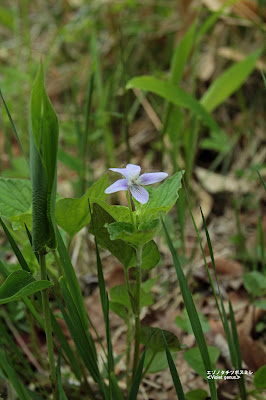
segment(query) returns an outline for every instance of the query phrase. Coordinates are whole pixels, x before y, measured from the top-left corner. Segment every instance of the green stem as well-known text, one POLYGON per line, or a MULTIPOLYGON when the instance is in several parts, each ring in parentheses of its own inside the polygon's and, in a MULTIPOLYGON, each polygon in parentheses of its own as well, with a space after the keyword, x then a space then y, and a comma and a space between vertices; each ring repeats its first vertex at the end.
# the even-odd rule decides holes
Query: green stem
MULTIPOLYGON (((50 376, 52 388, 53 396, 54 400, 58 400, 57 381, 56 370, 54 356, 53 344, 52 329, 50 316, 49 299, 49 288, 43 289, 41 293, 42 297, 43 312, 44 318, 44 322, 48 354, 50 369, 50 376)), ((45 253, 40 253, 40 257, 41 277, 42 280, 47 280, 46 264, 45 253)))
POLYGON ((133 213, 131 199, 129 189, 126 193, 126 195, 128 203, 130 213, 131 223, 135 226, 134 218, 133 213))
POLYGON ((139 360, 140 335, 140 318, 141 306, 140 302, 141 286, 141 274, 142 252, 142 247, 138 247, 137 249, 136 247, 136 282, 135 303, 135 311, 134 309, 135 316, 135 338, 134 357, 133 366, 132 377, 132 381, 135 375, 139 360))

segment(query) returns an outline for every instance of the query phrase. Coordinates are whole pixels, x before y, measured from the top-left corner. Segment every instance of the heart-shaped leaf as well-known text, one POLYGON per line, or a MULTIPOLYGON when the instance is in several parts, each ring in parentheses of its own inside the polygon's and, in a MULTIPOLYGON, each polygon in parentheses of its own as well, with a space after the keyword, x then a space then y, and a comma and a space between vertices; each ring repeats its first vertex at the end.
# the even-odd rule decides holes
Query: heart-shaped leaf
POLYGON ((22 298, 49 287, 53 286, 52 282, 44 280, 36 281, 31 274, 23 270, 17 270, 10 274, 4 282, 0 288, 0 304, 4 304, 21 299, 22 298))
MULTIPOLYGON (((150 349, 154 352, 160 352, 165 351, 165 347, 164 342, 162 338, 161 330, 154 327, 148 326, 142 326, 140 332, 140 341, 145 345, 147 344, 148 340, 152 333, 154 333, 153 334, 149 342, 149 349, 150 349)), ((181 346, 179 341, 178 339, 173 333, 166 330, 163 330, 164 335, 169 349, 172 351, 180 351, 184 349, 184 346, 181 346)))

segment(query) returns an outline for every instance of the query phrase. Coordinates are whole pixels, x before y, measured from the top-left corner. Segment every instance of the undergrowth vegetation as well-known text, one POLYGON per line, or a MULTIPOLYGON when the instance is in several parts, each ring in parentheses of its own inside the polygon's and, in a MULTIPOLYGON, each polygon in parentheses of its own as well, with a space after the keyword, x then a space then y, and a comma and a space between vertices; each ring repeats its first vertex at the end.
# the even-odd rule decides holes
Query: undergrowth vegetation
POLYGON ((266 307, 265 242, 265 113, 266 67, 264 49, 266 22, 266 8, 262 1, 160 1, 139 2, 134 0, 86 2, 82 0, 29 2, 25 0, 0 6, 0 30, 3 35, 1 57, 0 204, 1 240, 0 261, 0 399, 102 399, 106 400, 163 399, 196 400, 213 399, 263 399, 266 387, 265 314, 266 307))

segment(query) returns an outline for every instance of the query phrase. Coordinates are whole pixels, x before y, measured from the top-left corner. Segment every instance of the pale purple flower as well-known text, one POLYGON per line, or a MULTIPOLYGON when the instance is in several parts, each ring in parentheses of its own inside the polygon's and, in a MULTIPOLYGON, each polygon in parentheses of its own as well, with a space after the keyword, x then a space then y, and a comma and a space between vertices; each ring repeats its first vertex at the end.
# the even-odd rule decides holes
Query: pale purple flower
POLYGON ((137 165, 129 164, 124 168, 110 168, 111 171, 117 172, 123 175, 125 179, 120 179, 115 182, 106 189, 104 193, 108 194, 129 189, 132 195, 136 200, 142 204, 148 203, 149 198, 149 194, 147 190, 142 185, 148 185, 159 182, 165 179, 169 175, 165 172, 147 173, 140 175, 141 167, 137 165))

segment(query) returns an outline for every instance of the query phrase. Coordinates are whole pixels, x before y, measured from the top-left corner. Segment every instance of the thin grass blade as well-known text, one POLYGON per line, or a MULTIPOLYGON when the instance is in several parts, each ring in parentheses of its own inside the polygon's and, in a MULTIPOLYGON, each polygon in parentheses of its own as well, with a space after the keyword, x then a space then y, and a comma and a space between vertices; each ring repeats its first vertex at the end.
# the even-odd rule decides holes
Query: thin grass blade
POLYGON ((136 400, 137 398, 138 393, 140 384, 142 377, 143 368, 146 354, 147 348, 146 346, 145 348, 140 361, 139 363, 134 377, 129 395, 129 399, 127 400, 136 400))
POLYGON ((17 140, 23 155, 29 167, 29 160, 25 152, 21 142, 18 134, 14 123, 8 108, 3 96, 3 95, 0 89, 0 96, 2 100, 7 114, 11 125, 15 136, 17 140))
MULTIPOLYGON (((238 335, 235 318, 234 313, 231 302, 229 300, 229 311, 231 326, 232 334, 233 338, 234 346, 236 350, 237 362, 236 368, 239 370, 243 369, 242 368, 242 359, 240 346, 239 342, 238 335)), ((245 387, 244 374, 240 374, 240 378, 238 381, 241 399, 246 400, 247 398, 246 388, 245 387)))
POLYGON ((4 371, 15 390, 20 400, 30 400, 30 397, 26 389, 20 380, 13 365, 12 365, 11 361, 8 357, 6 351, 5 353, 1 347, 0 349, 0 368, 4 371))
POLYGON ((174 362, 170 351, 169 350, 167 342, 164 334, 162 329, 161 332, 164 343, 165 349, 169 367, 173 381, 178 399, 179 400, 185 400, 185 397, 180 379, 174 362))
POLYGON ((31 272, 25 259, 18 247, 16 243, 8 229, 2 219, 0 217, 0 222, 6 235, 9 242, 20 264, 23 270, 24 270, 31 273, 31 272))
MULTIPOLYGON (((179 260, 176 254, 171 240, 164 223, 162 219, 162 224, 166 238, 168 246, 171 252, 179 283, 182 295, 189 318, 195 338, 197 342, 201 355, 206 370, 212 370, 212 367, 208 350, 196 308, 189 288, 184 274, 181 267, 179 260)), ((217 392, 215 382, 216 381, 210 380, 208 381, 212 400, 217 400, 217 392)))

